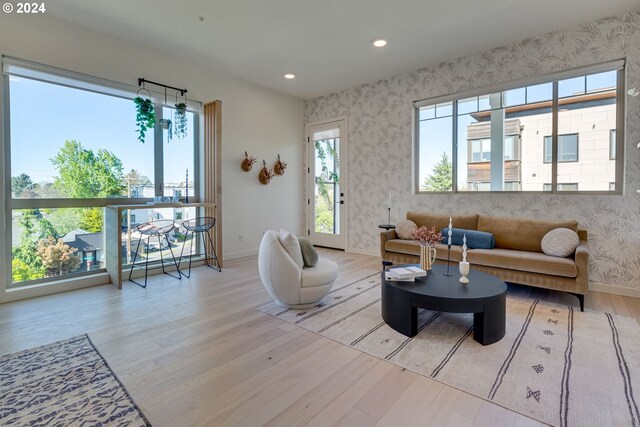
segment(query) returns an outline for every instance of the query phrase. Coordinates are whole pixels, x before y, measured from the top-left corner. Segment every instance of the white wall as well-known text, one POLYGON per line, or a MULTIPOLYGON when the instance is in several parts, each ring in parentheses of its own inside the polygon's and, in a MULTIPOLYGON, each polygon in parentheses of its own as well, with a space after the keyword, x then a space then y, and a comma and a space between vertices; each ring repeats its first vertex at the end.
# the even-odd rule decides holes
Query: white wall
POLYGON ((408 210, 427 210, 436 213, 474 213, 501 216, 535 217, 543 219, 574 219, 589 232, 590 262, 590 284, 592 288, 640 296, 640 193, 640 151, 635 147, 640 141, 640 97, 626 96, 625 166, 624 192, 623 196, 478 194, 416 195, 413 190, 413 167, 412 101, 432 98, 516 80, 623 58, 627 59, 627 87, 640 89, 640 8, 632 12, 610 17, 443 63, 396 77, 307 101, 304 120, 311 122, 346 116, 349 122, 349 144, 347 161, 349 173, 349 212, 348 223, 350 251, 379 253, 379 231, 376 225, 385 222, 387 191, 394 193, 392 220, 402 219, 408 210))
POLYGON ((303 183, 298 172, 303 167, 303 102, 214 71, 124 40, 101 34, 47 15, 24 16, 0 14, 0 54, 16 57, 116 81, 136 85, 139 76, 176 86, 188 88, 190 97, 205 102, 217 99, 222 100, 223 165, 222 169, 223 199, 223 242, 225 258, 256 253, 264 229, 285 227, 297 233, 303 232, 303 183), (289 167, 284 176, 275 178, 269 186, 258 183, 256 166, 250 173, 243 173, 239 166, 245 150, 272 166, 279 152, 289 167), (238 234, 245 236, 239 243, 238 234))

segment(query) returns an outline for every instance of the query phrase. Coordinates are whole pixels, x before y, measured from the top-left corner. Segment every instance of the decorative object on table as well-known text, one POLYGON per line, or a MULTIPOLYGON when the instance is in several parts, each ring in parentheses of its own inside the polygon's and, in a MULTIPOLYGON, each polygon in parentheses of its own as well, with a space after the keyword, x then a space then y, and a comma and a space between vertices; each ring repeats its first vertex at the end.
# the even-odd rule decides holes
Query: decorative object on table
POLYGON ((461 275, 460 280, 459 278, 460 283, 467 284, 469 283, 469 279, 467 277, 469 273, 469 264, 466 260, 467 253, 466 234, 463 237, 463 243, 462 247, 463 251, 462 256, 463 256, 462 260, 459 264, 459 270, 461 275))
POLYGON ((188 168, 186 169, 185 188, 185 203, 188 204, 189 202, 189 179, 188 168))
POLYGON ((187 120, 186 113, 187 107, 186 100, 186 94, 184 97, 184 102, 178 102, 178 90, 176 93, 176 102, 174 105, 175 108, 174 113, 174 135, 179 139, 185 139, 187 132, 187 120))
POLYGON ((280 176, 284 175, 286 167, 287 167, 287 163, 282 161, 280 157, 280 154, 277 155, 277 160, 274 166, 274 170, 275 174, 280 176))
POLYGON ((407 266, 394 268, 389 269, 387 276, 391 278, 403 280, 406 279, 414 279, 418 277, 424 277, 427 275, 427 271, 423 269, 413 266, 407 266))
POLYGON ((138 140, 143 143, 145 142, 146 131, 154 127, 156 122, 154 106, 151 97, 150 91, 143 86, 143 87, 138 90, 136 98, 133 99, 136 107, 136 121, 138 136, 138 140), (140 94, 142 91, 146 91, 149 97, 145 98, 141 97, 140 94))
POLYGON ((272 170, 267 168, 265 159, 264 161, 263 159, 263 167, 260 172, 259 175, 259 182, 264 185, 265 185, 269 184, 270 180, 275 176, 272 170))
POLYGON ((54 425, 58 426, 83 425, 92 425, 151 426, 128 392, 86 334, 0 357, 0 368, 3 380, 0 385, 0 424, 20 426, 35 425, 54 425))
POLYGON ((255 157, 248 155, 248 154, 246 150, 244 154, 245 158, 241 163, 241 167, 243 171, 248 172, 252 169, 252 165, 257 161, 255 157))
POLYGON ((447 255, 447 269, 445 274, 443 275, 447 276, 451 276, 450 269, 450 255, 452 243, 452 219, 450 216, 449 221, 448 230, 447 234, 448 234, 447 244, 448 248, 447 255))
POLYGON ((429 228, 423 226, 415 230, 411 235, 413 239, 419 241, 420 245, 420 268, 426 271, 430 270, 436 258, 436 250, 433 245, 440 242, 442 239, 441 233, 436 233, 435 227, 429 228))

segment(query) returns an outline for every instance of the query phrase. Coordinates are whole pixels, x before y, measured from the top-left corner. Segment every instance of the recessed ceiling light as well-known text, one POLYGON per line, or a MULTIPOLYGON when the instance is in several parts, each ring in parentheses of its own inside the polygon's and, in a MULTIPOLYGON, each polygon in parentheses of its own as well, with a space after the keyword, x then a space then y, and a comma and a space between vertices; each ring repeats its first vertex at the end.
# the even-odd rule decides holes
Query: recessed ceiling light
POLYGON ((288 73, 283 76, 287 79, 294 79, 295 77, 295 75, 291 73, 288 73))
POLYGON ((383 47, 387 45, 387 41, 386 40, 381 38, 378 38, 373 40, 373 46, 376 47, 383 47))

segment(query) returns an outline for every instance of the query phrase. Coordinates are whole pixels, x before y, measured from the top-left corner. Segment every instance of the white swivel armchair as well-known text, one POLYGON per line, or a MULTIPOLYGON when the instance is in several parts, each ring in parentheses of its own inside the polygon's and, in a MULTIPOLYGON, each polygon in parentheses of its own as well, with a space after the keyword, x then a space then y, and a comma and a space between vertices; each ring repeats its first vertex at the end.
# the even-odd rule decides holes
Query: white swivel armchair
POLYGON ((329 260, 319 259, 316 267, 301 267, 287 252, 279 240, 279 234, 273 230, 268 230, 263 237, 259 249, 258 260, 260 277, 265 288, 278 305, 289 308, 307 308, 316 305, 331 289, 339 273, 337 264, 329 260))

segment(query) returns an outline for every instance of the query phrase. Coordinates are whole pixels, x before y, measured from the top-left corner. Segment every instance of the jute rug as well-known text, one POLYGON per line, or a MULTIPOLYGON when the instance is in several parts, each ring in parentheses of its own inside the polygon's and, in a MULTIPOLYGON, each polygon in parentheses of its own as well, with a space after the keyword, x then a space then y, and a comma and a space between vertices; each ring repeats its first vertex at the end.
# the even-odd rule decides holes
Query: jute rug
POLYGON ((87 335, 83 335, 36 348, 0 357, 0 425, 22 426, 26 425, 47 426, 147 426, 151 425, 94 346, 87 335))
POLYGON ((634 319, 603 313, 580 312, 576 307, 556 305, 536 300, 508 297, 506 335, 500 342, 485 347, 473 340, 472 327, 473 314, 454 314, 419 310, 419 333, 413 338, 408 338, 387 326, 381 318, 380 295, 380 275, 377 273, 364 279, 335 289, 314 308, 302 310, 285 309, 273 303, 263 306, 259 310, 352 347, 551 425, 566 426, 640 426, 640 415, 638 407, 640 388, 640 327, 634 319))

